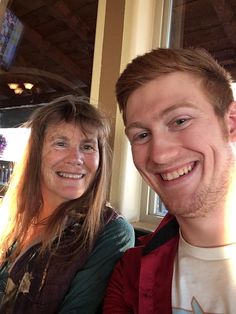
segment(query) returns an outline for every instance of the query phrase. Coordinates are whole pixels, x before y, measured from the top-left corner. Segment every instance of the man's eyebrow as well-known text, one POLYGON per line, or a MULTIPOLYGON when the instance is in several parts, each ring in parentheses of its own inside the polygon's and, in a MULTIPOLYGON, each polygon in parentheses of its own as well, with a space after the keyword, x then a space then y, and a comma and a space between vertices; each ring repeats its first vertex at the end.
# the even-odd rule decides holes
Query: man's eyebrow
POLYGON ((162 117, 169 113, 170 112, 180 108, 190 108, 197 109, 199 108, 195 105, 191 103, 186 103, 182 102, 180 103, 179 103, 172 105, 169 107, 165 109, 162 112, 161 111, 159 116, 162 117))
POLYGON ((125 127, 125 133, 127 133, 130 129, 135 128, 144 129, 145 128, 143 124, 140 122, 134 122, 125 127))
MULTIPOLYGON (((180 102, 182 103, 172 105, 169 107, 165 109, 158 114, 158 118, 161 118, 170 112, 175 110, 179 108, 190 108, 197 109, 199 108, 195 105, 191 103, 184 103, 180 102)), ((145 127, 142 123, 142 122, 137 121, 130 124, 125 128, 125 133, 126 133, 130 130, 128 129, 136 128, 145 129, 145 127)))

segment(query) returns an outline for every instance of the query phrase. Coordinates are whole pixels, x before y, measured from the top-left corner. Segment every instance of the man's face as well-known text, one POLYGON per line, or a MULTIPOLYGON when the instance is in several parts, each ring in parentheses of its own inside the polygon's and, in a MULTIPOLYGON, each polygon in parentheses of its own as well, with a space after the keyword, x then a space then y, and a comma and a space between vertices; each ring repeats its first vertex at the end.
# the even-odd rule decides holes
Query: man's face
POLYGON ((126 113, 127 120, 126 127, 126 133, 131 144, 134 163, 145 180, 161 198, 172 214, 192 217, 202 214, 216 206, 217 202, 225 195, 228 185, 228 177, 232 158, 232 152, 227 138, 228 126, 224 128, 215 113, 213 108, 202 89, 200 80, 191 74, 180 72, 176 72, 162 76, 135 90, 128 99, 126 113))

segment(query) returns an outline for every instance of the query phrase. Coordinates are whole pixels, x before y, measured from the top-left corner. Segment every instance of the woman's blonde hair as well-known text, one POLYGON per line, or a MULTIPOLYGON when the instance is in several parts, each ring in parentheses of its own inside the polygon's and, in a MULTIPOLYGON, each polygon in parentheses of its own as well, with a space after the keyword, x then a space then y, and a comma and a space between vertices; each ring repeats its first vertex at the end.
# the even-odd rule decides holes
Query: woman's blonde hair
MULTIPOLYGON (((75 96, 63 96, 45 105, 38 109, 33 113, 32 117, 24 126, 31 128, 31 132, 25 152, 24 156, 21 162, 15 166, 9 187, 3 200, 1 208, 1 212, 8 213, 7 221, 4 228, 0 232, 0 245, 3 256, 2 260, 4 259, 9 248, 17 240, 19 250, 27 234, 27 230, 38 215, 43 201, 41 189, 41 174, 42 152, 46 130, 50 126, 62 122, 74 123, 78 126, 86 133, 90 132, 90 128, 95 128, 98 132, 98 143, 100 159, 98 170, 93 181, 85 193, 79 198, 65 202, 55 209, 54 213, 45 222, 45 229, 42 239, 42 251, 51 248, 52 242, 55 237, 60 238, 63 229, 65 225, 65 220, 70 221, 76 221, 81 225, 80 230, 75 241, 79 244, 75 253, 83 247, 90 250, 96 236, 102 225, 102 213, 106 206, 106 201, 108 192, 111 158, 111 151, 108 143, 110 130, 108 121, 103 114, 86 100, 75 96)), ((16 249, 16 254, 19 254, 16 249)))

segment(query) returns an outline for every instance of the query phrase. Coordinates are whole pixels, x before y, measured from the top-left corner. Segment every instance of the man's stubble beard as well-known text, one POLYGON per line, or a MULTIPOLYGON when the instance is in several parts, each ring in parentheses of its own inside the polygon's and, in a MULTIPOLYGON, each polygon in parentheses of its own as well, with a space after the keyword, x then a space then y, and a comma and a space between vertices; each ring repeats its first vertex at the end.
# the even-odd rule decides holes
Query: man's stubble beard
POLYGON ((211 213, 215 213, 219 209, 224 207, 231 182, 231 169, 234 168, 234 163, 233 158, 229 158, 228 162, 226 163, 225 168, 222 175, 215 184, 213 183, 203 187, 190 197, 183 199, 183 204, 179 204, 178 200, 176 205, 174 200, 166 201, 163 198, 163 202, 168 210, 169 213, 171 214, 180 216, 184 218, 190 218, 203 217, 211 213))

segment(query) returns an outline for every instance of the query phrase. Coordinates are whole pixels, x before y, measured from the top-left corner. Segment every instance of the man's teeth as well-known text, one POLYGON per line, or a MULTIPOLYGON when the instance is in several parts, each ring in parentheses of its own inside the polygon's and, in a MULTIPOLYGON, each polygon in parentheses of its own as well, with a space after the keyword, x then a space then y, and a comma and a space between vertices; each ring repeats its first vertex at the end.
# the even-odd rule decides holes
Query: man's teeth
POLYGON ((57 172, 60 177, 72 179, 80 179, 85 176, 83 175, 85 174, 76 174, 61 172, 57 172))
POLYGON ((162 179, 166 181, 169 181, 179 178, 179 177, 184 175, 188 173, 192 170, 193 166, 194 165, 189 165, 187 166, 186 166, 182 168, 176 170, 170 173, 162 174, 161 175, 162 179))

